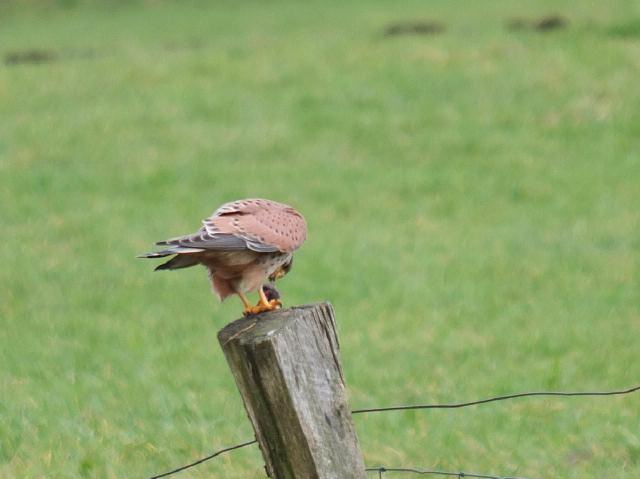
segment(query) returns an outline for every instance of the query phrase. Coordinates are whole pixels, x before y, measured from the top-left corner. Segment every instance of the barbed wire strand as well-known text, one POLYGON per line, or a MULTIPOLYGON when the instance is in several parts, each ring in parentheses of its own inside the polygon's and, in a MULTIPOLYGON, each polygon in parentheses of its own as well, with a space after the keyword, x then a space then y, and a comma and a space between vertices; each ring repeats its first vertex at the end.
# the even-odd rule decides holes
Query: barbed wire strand
MULTIPOLYGON (((557 392, 549 391, 529 392, 506 395, 473 401, 459 403, 439 404, 405 405, 376 408, 357 409, 350 412, 356 414, 391 411, 421 409, 448 409, 459 408, 500 401, 524 397, 537 396, 607 396, 630 394, 640 390, 640 385, 623 390, 605 391, 575 392, 557 392)), ((219 450, 205 457, 186 465, 150 478, 151 479, 159 479, 176 473, 192 467, 214 458, 219 455, 257 443, 257 439, 249 441, 219 450)), ((512 478, 494 478, 494 476, 474 476, 466 473, 466 477, 484 477, 492 479, 514 479, 512 478)), ((465 473, 446 473, 449 475, 459 475, 465 473)), ((392 471, 389 467, 386 471, 392 471)), ((405 472, 410 472, 408 468, 405 472)), ((381 469, 372 469, 378 471, 381 469)))
POLYGON ((625 390, 609 391, 573 392, 559 392, 547 391, 527 392, 500 396, 479 400, 459 403, 439 404, 405 405, 376 408, 357 409, 352 411, 352 414, 393 411, 421 409, 448 409, 459 408, 499 401, 524 397, 537 396, 608 396, 629 394, 640 390, 640 385, 625 390))
POLYGON ((219 455, 257 443, 256 439, 249 441, 219 450, 207 456, 189 464, 180 467, 170 471, 151 477, 150 479, 159 479, 179 472, 195 466, 211 459, 219 455))
POLYGON ((385 472, 406 472, 423 475, 434 475, 451 476, 461 478, 466 477, 484 479, 523 479, 525 478, 498 476, 463 472, 455 472, 436 470, 429 470, 413 468, 393 468, 381 466, 373 468, 365 468, 366 472, 379 472, 379 478, 382 479, 385 472))

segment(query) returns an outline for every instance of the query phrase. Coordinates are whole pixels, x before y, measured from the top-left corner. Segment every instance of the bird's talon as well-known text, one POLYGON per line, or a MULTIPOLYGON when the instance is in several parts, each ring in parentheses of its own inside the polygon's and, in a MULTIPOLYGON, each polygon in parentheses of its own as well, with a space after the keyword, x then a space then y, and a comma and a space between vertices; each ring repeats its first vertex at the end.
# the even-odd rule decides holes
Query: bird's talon
POLYGON ((272 307, 273 305, 273 309, 281 309, 282 305, 282 303, 277 299, 273 299, 269 301, 269 303, 272 307))
POLYGON ((269 301, 268 303, 264 304, 260 302, 255 306, 247 308, 243 313, 245 317, 248 316, 259 314, 263 312, 276 310, 281 308, 282 304, 279 300, 274 300, 269 301))

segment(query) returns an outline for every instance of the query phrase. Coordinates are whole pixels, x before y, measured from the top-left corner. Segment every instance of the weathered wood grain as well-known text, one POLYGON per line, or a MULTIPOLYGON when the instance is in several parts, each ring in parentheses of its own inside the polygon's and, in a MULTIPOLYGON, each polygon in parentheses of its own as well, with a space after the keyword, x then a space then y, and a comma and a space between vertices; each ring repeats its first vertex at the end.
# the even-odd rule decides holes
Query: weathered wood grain
POLYGON ((267 474, 274 479, 322 479, 365 478, 364 463, 351 418, 340 360, 333 308, 327 302, 271 312, 233 322, 218 332, 218 338, 233 374, 256 434, 266 465, 267 474))

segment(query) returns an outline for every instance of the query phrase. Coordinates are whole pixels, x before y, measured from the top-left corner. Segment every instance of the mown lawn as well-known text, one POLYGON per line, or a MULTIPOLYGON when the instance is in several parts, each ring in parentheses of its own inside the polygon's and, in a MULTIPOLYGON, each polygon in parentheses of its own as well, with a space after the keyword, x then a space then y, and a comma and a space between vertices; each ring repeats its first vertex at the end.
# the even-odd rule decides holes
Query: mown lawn
MULTIPOLYGON (((3 240, 0 248, 0 478, 127 478, 151 476, 253 436, 215 334, 241 311, 239 300, 218 304, 201 269, 154 275, 151 262, 134 259, 157 240, 191 231, 222 202, 243 197, 268 197, 293 204, 305 214, 311 231, 290 275, 279 284, 287 305, 330 299, 336 309, 345 371, 353 408, 407 403, 460 401, 525 390, 617 389, 639 383, 640 278, 640 4, 632 1, 406 2, 76 2, 5 2, 0 8, 0 214, 3 240), (440 34, 384 36, 390 24, 414 19, 437 21, 446 29, 440 34), (568 27, 545 32, 505 27, 515 17, 535 19, 552 13, 568 17, 568 27), (41 63, 21 62, 33 49, 39 51, 41 63)), ((410 466, 540 478, 637 477, 640 473, 640 395, 613 398, 529 399, 451 411, 400 412, 354 417, 367 465, 410 466)), ((263 472, 259 450, 254 446, 221 457, 175 477, 260 478, 263 472)))

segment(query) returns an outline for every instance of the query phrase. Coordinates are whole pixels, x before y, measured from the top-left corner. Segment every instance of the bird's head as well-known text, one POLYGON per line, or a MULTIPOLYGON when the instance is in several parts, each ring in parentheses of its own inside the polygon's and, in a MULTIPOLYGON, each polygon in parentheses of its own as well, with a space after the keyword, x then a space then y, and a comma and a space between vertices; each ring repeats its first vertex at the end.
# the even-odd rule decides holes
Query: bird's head
POLYGON ((268 279, 272 282, 273 282, 283 277, 291 270, 293 260, 292 258, 282 265, 275 271, 270 275, 268 279))

